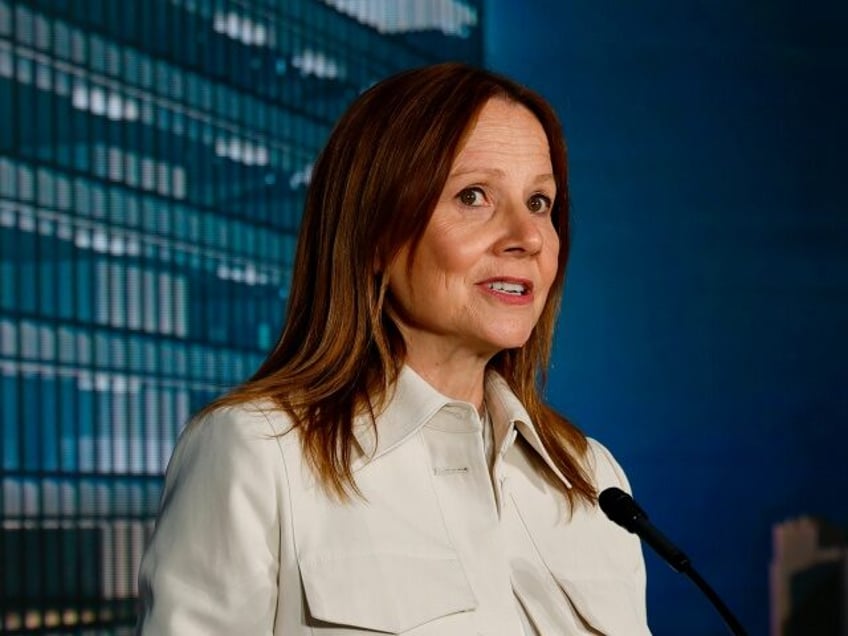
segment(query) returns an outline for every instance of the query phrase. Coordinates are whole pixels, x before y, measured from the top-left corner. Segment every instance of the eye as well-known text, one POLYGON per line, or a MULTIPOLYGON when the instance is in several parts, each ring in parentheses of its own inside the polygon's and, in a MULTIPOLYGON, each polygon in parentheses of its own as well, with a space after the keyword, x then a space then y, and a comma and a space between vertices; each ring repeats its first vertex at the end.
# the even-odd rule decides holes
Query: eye
POLYGON ((479 187, 469 187, 460 191, 457 197, 462 204, 469 207, 478 207, 483 205, 486 203, 484 191, 479 187))
POLYGON ((550 211, 552 204, 551 198, 545 195, 536 193, 528 199, 527 206, 530 211, 536 213, 544 213, 550 211))

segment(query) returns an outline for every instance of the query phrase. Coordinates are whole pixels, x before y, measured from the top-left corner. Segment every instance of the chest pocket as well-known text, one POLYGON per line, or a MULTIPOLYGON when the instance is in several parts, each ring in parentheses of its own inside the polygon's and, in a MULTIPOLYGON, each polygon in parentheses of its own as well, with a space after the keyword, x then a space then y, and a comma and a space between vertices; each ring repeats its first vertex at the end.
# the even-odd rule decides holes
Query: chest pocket
POLYGON ((309 616, 307 622, 315 628, 350 627, 368 631, 400 634, 440 618, 473 610, 477 604, 460 563, 453 555, 438 556, 382 553, 359 554, 305 557, 300 560, 301 574, 309 616))
POLYGON ((628 636, 650 636, 644 617, 641 612, 632 586, 617 580, 591 579, 578 580, 555 574, 555 578, 581 619, 601 634, 628 634, 628 636))
POLYGON ((525 449, 517 446, 510 456, 510 489, 511 501, 540 557, 575 613, 593 633, 634 636, 649 635, 645 614, 644 582, 644 567, 638 538, 609 521, 597 506, 578 505, 572 509, 556 484, 533 468, 525 449))

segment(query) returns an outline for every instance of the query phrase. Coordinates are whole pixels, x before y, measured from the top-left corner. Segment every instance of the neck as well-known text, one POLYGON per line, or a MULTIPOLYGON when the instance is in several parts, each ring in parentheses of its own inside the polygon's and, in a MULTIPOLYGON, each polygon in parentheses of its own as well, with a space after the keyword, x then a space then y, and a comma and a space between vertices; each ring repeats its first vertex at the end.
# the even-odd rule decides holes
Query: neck
POLYGON ((410 367, 438 391, 447 397, 468 402, 475 406, 479 413, 483 413, 485 371, 488 360, 481 358, 468 358, 461 360, 439 360, 427 359, 420 356, 413 356, 407 355, 406 364, 410 367))

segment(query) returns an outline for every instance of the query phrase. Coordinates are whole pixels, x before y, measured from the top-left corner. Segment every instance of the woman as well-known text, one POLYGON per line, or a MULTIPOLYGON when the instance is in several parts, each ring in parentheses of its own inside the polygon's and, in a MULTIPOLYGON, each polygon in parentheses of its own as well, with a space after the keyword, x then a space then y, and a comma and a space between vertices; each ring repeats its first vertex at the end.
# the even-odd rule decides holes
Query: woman
POLYGON ((248 382, 206 409, 184 432, 169 466, 159 521, 141 567, 142 634, 307 634, 318 636, 378 633, 443 636, 549 634, 646 634, 644 568, 638 540, 605 519, 596 504, 596 493, 609 486, 628 488, 625 476, 611 455, 544 404, 536 381, 544 378, 564 278, 569 228, 565 148, 555 113, 538 95, 502 77, 455 63, 408 71, 377 84, 359 97, 339 122, 313 170, 298 246, 285 328, 269 358, 248 382))

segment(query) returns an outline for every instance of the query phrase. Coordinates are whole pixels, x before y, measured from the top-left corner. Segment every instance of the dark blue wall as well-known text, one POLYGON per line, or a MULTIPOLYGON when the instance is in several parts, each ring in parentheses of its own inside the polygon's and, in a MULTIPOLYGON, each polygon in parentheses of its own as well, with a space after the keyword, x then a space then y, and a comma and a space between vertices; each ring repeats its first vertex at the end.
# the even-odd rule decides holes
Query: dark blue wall
MULTIPOLYGON (((558 107, 569 140, 575 235, 549 397, 591 435, 609 445, 628 471, 639 499, 655 521, 679 542, 755 635, 767 633, 772 524, 808 512, 848 526, 848 212, 845 172, 848 167, 848 3, 735 2, 731 1, 625 3, 491 0, 487 6, 487 64, 538 89, 558 107)), ((655 634, 719 635, 724 628, 695 587, 648 554, 650 617, 655 634)))

